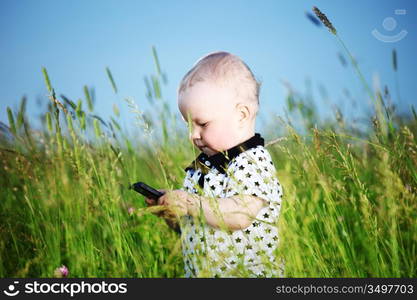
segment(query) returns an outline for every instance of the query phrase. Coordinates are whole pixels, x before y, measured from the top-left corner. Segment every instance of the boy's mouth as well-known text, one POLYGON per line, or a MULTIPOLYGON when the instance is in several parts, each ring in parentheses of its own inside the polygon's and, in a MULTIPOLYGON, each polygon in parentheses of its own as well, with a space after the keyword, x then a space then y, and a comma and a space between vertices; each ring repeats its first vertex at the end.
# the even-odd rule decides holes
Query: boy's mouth
POLYGON ((207 151, 210 152, 209 148, 205 146, 202 146, 198 147, 200 151, 207 154, 207 151))
POLYGON ((205 147, 206 148, 205 146, 201 145, 199 145, 195 144, 195 145, 198 149, 202 151, 205 147))
POLYGON ((197 145, 195 146, 202 152, 207 153, 207 152, 211 153, 212 150, 209 148, 210 147, 197 145))

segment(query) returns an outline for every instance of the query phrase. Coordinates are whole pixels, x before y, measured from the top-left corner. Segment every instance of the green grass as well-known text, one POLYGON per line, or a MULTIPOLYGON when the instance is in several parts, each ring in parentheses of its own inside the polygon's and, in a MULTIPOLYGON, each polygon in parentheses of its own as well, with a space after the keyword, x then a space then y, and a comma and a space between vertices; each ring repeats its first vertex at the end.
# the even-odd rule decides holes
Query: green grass
MULTIPOLYGON (((127 103, 136 117, 142 133, 140 139, 128 137, 120 128, 118 108, 109 121, 94 115, 94 102, 88 87, 84 88, 85 101, 74 102, 64 96, 58 99, 45 68, 43 72, 52 103, 42 118, 43 130, 34 132, 25 113, 25 97, 17 113, 8 108, 9 125, 15 138, 13 142, 0 141, 0 277, 53 277, 55 268, 65 264, 71 277, 183 277, 183 264, 179 237, 164 222, 145 209, 143 197, 127 188, 128 184, 141 180, 159 188, 180 188, 184 175, 183 169, 196 155, 187 138, 187 132, 178 122, 178 114, 170 110, 162 95, 166 75, 161 71, 156 52, 153 48, 158 74, 152 76, 146 95, 153 106, 154 114, 142 114, 130 99, 127 103)), ((386 118, 369 117, 367 130, 360 131, 346 123, 340 115, 333 121, 322 121, 311 101, 289 92, 286 105, 289 116, 300 115, 306 127, 297 130, 288 122, 271 119, 268 124, 267 142, 282 134, 284 139, 268 146, 277 168, 277 175, 285 191, 279 224, 280 246, 276 255, 285 260, 285 277, 417 277, 417 271, 417 116, 397 116, 393 107, 384 104, 384 97, 380 97, 386 118)), ((118 89, 109 68, 105 69, 115 93, 118 89)), ((380 109, 375 101, 375 112, 380 109)))

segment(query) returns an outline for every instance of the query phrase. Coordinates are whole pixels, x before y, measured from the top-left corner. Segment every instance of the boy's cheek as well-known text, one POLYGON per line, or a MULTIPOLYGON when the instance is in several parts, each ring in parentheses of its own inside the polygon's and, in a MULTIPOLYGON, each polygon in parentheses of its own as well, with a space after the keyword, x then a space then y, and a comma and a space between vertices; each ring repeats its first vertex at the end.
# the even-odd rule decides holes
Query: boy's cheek
POLYGON ((219 146, 220 146, 224 143, 223 138, 223 136, 222 131, 224 134, 225 128, 217 128, 213 126, 209 131, 205 132, 204 137, 206 144, 206 146, 208 146, 214 150, 218 150, 219 146))

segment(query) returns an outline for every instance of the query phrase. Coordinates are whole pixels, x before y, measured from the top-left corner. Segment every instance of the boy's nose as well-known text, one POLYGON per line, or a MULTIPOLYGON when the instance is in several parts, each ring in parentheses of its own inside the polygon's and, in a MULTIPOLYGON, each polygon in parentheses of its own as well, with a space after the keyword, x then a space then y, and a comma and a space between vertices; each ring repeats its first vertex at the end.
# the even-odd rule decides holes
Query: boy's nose
POLYGON ((201 139, 200 138, 200 134, 198 129, 194 128, 193 128, 190 133, 190 137, 191 141, 193 141, 195 144, 195 140, 201 139))

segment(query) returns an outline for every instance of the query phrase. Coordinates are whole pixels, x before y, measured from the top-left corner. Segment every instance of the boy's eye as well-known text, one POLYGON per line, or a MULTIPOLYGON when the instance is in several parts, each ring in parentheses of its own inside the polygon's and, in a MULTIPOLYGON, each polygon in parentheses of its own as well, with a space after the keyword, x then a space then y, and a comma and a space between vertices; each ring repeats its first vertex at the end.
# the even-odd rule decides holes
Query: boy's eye
POLYGON ((204 127, 209 123, 207 122, 203 123, 199 123, 198 125, 202 127, 204 127))

